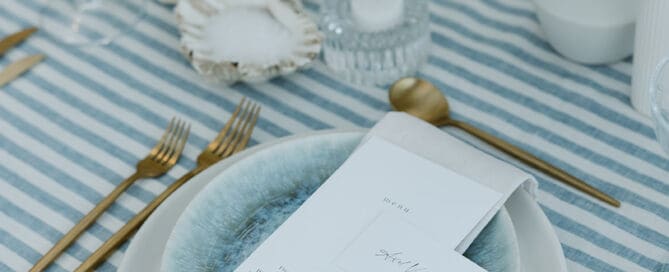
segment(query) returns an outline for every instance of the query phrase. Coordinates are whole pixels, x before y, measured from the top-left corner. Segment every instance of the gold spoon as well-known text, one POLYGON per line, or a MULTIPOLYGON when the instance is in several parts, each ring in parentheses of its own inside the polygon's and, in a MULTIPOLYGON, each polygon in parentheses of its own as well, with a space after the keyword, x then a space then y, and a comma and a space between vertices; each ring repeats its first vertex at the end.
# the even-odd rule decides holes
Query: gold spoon
POLYGON ((426 121, 436 126, 451 126, 459 128, 474 136, 499 149, 519 160, 583 192, 615 207, 620 207, 620 202, 608 195, 589 185, 583 181, 571 175, 511 144, 462 121, 455 120, 450 118, 448 102, 443 94, 432 84, 424 80, 416 78, 404 78, 397 81, 390 87, 389 98, 391 104, 394 109, 399 111, 403 111, 426 121))

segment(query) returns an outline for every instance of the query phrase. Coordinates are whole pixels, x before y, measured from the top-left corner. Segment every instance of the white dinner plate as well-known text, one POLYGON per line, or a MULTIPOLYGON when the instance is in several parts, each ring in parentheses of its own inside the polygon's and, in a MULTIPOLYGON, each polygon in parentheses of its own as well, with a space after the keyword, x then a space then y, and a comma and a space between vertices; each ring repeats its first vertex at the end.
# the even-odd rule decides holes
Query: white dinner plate
MULTIPOLYGON (((160 271, 160 266, 165 245, 180 215, 199 191, 219 174, 234 163, 262 149, 289 141, 320 134, 361 134, 363 131, 343 131, 339 130, 314 133, 284 138, 264 144, 256 146, 223 161, 217 164, 195 177, 172 195, 148 218, 132 240, 119 267, 119 271, 140 271, 145 272, 160 271)), ((561 247, 549 222, 535 201, 523 190, 520 190, 509 199, 506 205, 517 234, 521 261, 522 271, 567 271, 561 247)))

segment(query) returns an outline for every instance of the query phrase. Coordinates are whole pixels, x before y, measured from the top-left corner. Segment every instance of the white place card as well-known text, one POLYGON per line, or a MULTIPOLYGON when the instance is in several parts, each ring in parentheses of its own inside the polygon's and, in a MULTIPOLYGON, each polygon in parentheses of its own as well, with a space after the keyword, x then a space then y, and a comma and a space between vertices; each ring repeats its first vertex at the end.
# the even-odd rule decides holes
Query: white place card
POLYGON ((396 215, 382 214, 358 237, 353 241, 335 261, 335 265, 342 271, 349 272, 365 272, 376 271, 399 272, 441 272, 450 271, 465 272, 469 271, 476 272, 486 271, 453 250, 445 250, 430 237, 416 227, 396 215))
MULTIPOLYGON (((339 169, 281 226, 245 261, 235 271, 240 272, 350 272, 336 262, 344 255, 349 245, 354 245, 357 238, 369 228, 381 214, 401 219, 415 227, 405 234, 428 237, 438 246, 445 256, 449 256, 458 245, 500 200, 503 195, 383 140, 374 137, 359 147, 339 169)), ((415 258, 431 259, 432 250, 414 250, 415 258)), ((390 228, 386 233, 393 232, 390 228)))

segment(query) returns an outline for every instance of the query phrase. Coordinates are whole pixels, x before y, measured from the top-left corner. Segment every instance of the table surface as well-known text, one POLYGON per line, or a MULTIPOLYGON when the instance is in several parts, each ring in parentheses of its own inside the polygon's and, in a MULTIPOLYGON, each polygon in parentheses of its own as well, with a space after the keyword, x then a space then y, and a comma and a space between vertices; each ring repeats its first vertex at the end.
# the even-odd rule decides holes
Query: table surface
MULTIPOLYGON (((264 106, 251 144, 309 131, 336 128, 370 127, 389 110, 384 88, 352 86, 335 78, 319 63, 314 69, 258 85, 213 86, 205 82, 192 70, 179 51, 178 33, 170 7, 151 2, 148 14, 135 31, 106 47, 77 48, 59 44, 52 34, 41 32, 0 60, 0 68, 23 56, 40 52, 48 54, 47 60, 20 79, 0 89, 0 271, 25 271, 121 180, 133 172, 135 164, 152 147, 173 115, 192 121, 193 130, 183 158, 171 173, 158 179, 138 181, 50 270, 55 271, 72 270, 158 193, 194 165, 197 154, 214 137, 243 95, 264 106)), ((519 146, 622 200, 622 207, 616 210, 506 157, 457 130, 447 131, 534 174, 540 182, 538 201, 556 230, 571 271, 657 271, 669 258, 669 161, 655 140, 652 122, 631 109, 629 99, 631 60, 606 66, 586 67, 561 58, 545 41, 531 3, 526 0, 435 0, 431 5, 433 51, 420 75, 435 83, 450 99, 455 116, 519 146)), ((0 37, 37 22, 40 0, 0 0, 0 37)), ((101 267, 102 271, 115 270, 123 254, 123 248, 101 267)), ((99 23, 115 23, 117 19, 109 16, 99 23)), ((307 9, 317 9, 317 4, 306 2, 307 9)))

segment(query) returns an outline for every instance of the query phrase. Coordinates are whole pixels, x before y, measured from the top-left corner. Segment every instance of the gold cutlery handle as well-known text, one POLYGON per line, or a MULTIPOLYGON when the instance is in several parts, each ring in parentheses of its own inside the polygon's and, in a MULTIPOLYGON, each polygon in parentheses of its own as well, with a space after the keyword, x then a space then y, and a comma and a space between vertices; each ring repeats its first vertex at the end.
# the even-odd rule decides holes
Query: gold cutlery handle
POLYGON ((546 174, 555 178, 560 181, 581 191, 602 201, 615 207, 620 207, 620 202, 608 195, 602 192, 581 180, 561 170, 547 162, 538 158, 531 154, 505 141, 487 133, 479 129, 464 122, 453 120, 448 124, 459 128, 497 148, 532 167, 541 171, 546 174))
POLYGON ((58 241, 32 268, 29 272, 35 272, 44 271, 51 263, 57 259, 60 254, 70 245, 96 221, 114 202, 121 194, 137 180, 142 176, 136 171, 135 173, 122 182, 87 214, 58 241))
POLYGON ((33 67, 43 61, 46 55, 41 54, 37 54, 29 56, 10 64, 0 72, 0 87, 2 87, 20 76, 25 73, 33 67))
POLYGON ((195 169, 191 170, 168 187, 125 225, 115 233, 103 244, 86 260, 75 270, 75 272, 86 271, 93 271, 94 268, 108 258, 111 253, 130 237, 143 223, 159 205, 186 182, 206 168, 206 166, 199 165, 195 169))

